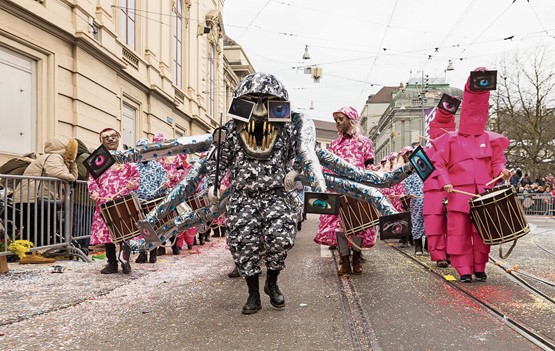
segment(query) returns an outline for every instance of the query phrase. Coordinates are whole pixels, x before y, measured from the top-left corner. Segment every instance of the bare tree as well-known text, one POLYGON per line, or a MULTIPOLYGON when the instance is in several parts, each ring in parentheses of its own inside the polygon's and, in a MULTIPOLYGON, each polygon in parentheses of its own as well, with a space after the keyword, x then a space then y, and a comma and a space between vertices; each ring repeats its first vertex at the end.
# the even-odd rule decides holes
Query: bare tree
POLYGON ((493 108, 493 115, 489 124, 490 130, 506 135, 512 141, 506 153, 509 166, 522 168, 533 177, 543 176, 554 172, 555 156, 555 69, 549 51, 540 47, 536 51, 516 54, 503 60, 497 67, 498 73, 497 89, 492 95, 494 103, 493 108))

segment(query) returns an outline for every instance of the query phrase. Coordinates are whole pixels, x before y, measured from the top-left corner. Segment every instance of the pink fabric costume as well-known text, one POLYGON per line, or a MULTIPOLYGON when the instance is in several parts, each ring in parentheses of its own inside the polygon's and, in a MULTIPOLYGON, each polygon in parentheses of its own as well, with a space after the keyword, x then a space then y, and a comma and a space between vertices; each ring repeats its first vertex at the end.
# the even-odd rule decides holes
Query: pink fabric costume
MULTIPOLYGON (((371 141, 358 131, 352 136, 347 136, 339 133, 339 137, 331 142, 328 150, 338 156, 341 157, 356 167, 367 168, 366 161, 374 159, 374 155, 371 141)), ((340 217, 336 215, 320 215, 320 219, 318 231, 315 236, 314 241, 319 244, 333 246, 337 246, 336 232, 343 232, 340 221, 340 217)), ((373 229, 368 229, 356 234, 362 238, 362 247, 369 248, 374 246, 376 242, 375 233, 373 229)), ((358 114, 355 109, 350 110, 343 108, 339 111, 343 113, 350 119, 358 120, 358 114)), ((324 169, 324 172, 332 173, 329 169, 324 169)))
POLYGON ((116 197, 122 197, 137 189, 140 182, 140 177, 135 163, 127 163, 125 164, 114 164, 96 180, 91 176, 89 176, 88 184, 89 196, 94 192, 98 193, 101 199, 96 204, 95 210, 91 227, 90 244, 95 245, 100 244, 113 243, 108 229, 101 216, 100 205, 105 203, 110 199, 116 197), (126 189, 127 182, 132 182, 136 184, 136 189, 126 189))
MULTIPOLYGON (((483 192, 486 188, 485 184, 497 176, 505 169, 506 159, 503 152, 509 146, 509 139, 499 134, 485 131, 488 115, 490 91, 470 91, 469 79, 465 86, 459 128, 458 132, 451 132, 440 137, 436 144, 437 150, 434 155, 434 163, 438 172, 438 182, 441 187, 451 184, 454 189, 476 194, 483 192)), ((470 196, 454 192, 450 192, 448 197, 447 250, 452 264, 461 276, 484 272, 490 250, 490 246, 485 245, 471 222, 469 214, 470 210, 469 205, 470 196)), ((476 70, 485 70, 483 67, 476 70)))
MULTIPOLYGON (((432 261, 446 261, 446 249, 447 223, 445 209, 443 205, 443 199, 447 198, 447 194, 439 184, 437 178, 438 174, 435 170, 424 183, 424 205, 423 210, 425 231, 428 242, 428 250, 432 261)), ((454 117, 452 114, 442 109, 436 109, 435 117, 430 123, 430 137, 432 140, 431 146, 425 149, 426 154, 433 160, 433 155, 436 151, 436 146, 435 142, 438 137, 448 132, 454 131, 456 127, 454 117)))

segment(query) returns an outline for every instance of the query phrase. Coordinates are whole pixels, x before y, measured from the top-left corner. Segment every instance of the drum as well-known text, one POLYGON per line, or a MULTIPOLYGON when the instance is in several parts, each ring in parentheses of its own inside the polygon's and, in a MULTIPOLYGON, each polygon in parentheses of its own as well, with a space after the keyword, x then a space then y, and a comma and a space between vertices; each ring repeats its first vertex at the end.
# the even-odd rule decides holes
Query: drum
POLYGON ((341 220, 341 225, 346 235, 354 234, 373 227, 379 224, 379 214, 375 208, 370 204, 368 202, 359 200, 342 194, 340 197, 340 204, 339 213, 341 220))
POLYGON ((410 212, 410 200, 411 202, 410 196, 406 195, 402 196, 401 195, 400 199, 402 206, 403 210, 406 212, 410 212))
POLYGON ((469 200, 470 206, 470 215, 478 232, 486 245, 494 245, 501 244, 515 240, 529 233, 531 228, 528 223, 521 204, 518 200, 515 190, 510 186, 502 186, 482 192, 479 197, 469 200))
POLYGON ((144 218, 143 213, 137 195, 133 193, 128 195, 112 200, 100 205, 101 215, 110 232, 113 242, 117 243, 131 239, 139 234, 138 230, 135 224, 139 220, 144 218))
MULTIPOLYGON (((159 197, 154 199, 143 202, 141 205, 142 210, 144 215, 146 216, 166 197, 159 197)), ((156 221, 161 225, 174 218, 178 215, 176 210, 170 212, 163 219, 156 221)), ((155 229, 157 228, 156 226, 155 229)))
POLYGON ((195 194, 194 195, 187 198, 186 201, 187 205, 193 210, 209 206, 210 203, 208 199, 207 191, 202 191, 202 192, 195 194))

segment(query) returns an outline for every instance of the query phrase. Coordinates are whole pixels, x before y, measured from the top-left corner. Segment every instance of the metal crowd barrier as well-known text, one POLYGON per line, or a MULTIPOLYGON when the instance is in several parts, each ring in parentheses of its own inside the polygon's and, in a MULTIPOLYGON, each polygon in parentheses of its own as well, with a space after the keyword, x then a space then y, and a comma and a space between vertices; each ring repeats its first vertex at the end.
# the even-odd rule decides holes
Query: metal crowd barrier
POLYGON ((72 183, 56 178, 48 177, 32 177, 5 175, 0 174, 0 243, 0 255, 9 255, 13 253, 8 250, 8 242, 18 240, 28 240, 34 244, 30 251, 47 250, 42 253, 46 256, 73 256, 90 262, 87 256, 88 250, 88 242, 94 209, 94 204, 88 197, 87 182, 79 181, 72 183))
POLYGON ((555 215, 554 210, 555 212, 555 198, 551 194, 545 193, 537 193, 525 194, 519 193, 517 195, 523 207, 524 211, 526 215, 551 216, 555 215))

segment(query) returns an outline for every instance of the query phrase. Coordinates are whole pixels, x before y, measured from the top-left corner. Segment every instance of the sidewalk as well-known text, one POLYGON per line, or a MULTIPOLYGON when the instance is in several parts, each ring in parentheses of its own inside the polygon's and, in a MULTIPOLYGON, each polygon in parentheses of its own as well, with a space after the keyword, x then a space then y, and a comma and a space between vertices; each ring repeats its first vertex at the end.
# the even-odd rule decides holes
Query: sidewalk
MULTIPOLYGON (((10 272, 0 276, 0 350, 302 350, 533 350, 537 348, 482 308, 453 290, 443 281, 382 241, 365 255, 364 274, 341 280, 336 276, 336 265, 331 251, 313 244, 312 238, 317 226, 317 216, 309 215, 287 260, 287 267, 280 276, 280 287, 285 295, 287 306, 282 312, 272 308, 266 295, 262 295, 263 309, 254 315, 245 316, 240 313, 248 293, 243 279, 229 279, 226 274, 232 269, 232 261, 222 237, 200 247, 201 254, 162 255, 157 264, 134 264, 131 275, 116 274, 105 276, 98 274, 104 262, 87 263, 71 261, 57 262, 67 268, 66 273, 50 273, 48 265, 26 265, 10 264, 10 272)), ((519 264, 521 268, 555 281, 553 257, 537 248, 539 244, 555 253, 555 222, 531 218, 534 228, 533 233, 521 239, 509 260, 503 262, 508 266, 519 264)), ((506 306, 516 313, 525 311, 531 316, 543 317, 544 333, 555 333, 554 307, 543 304, 525 305, 523 296, 518 307, 507 301, 506 306)), ((506 296, 513 287, 498 266, 488 264, 488 283, 470 284, 472 288, 506 296)), ((453 273, 452 267, 442 273, 453 273)))

